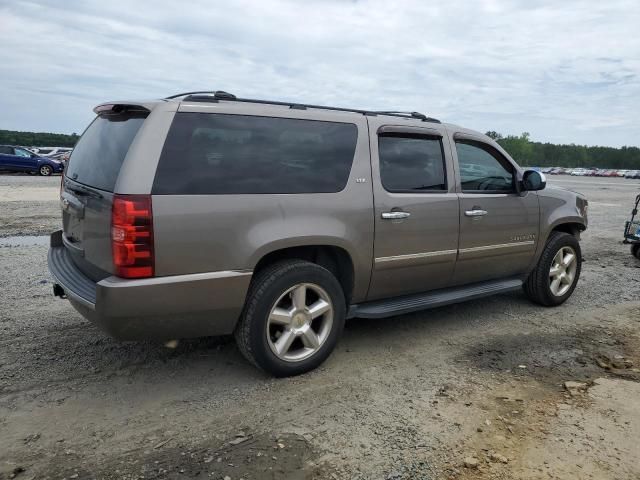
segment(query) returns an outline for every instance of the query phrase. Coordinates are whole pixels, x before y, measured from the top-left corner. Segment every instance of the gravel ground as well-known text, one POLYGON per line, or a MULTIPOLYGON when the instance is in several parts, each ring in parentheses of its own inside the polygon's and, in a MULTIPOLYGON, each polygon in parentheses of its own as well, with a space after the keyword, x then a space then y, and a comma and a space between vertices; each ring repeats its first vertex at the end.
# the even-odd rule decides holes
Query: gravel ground
POLYGON ((343 339, 330 359, 319 370, 291 379, 272 379, 246 364, 229 338, 215 338, 181 342, 173 351, 155 343, 118 343, 82 319, 65 301, 53 299, 46 267, 46 244, 13 236, 43 234, 59 226, 57 198, 59 177, 0 176, 0 478, 140 478, 323 479, 558 478, 639 479, 640 393, 640 264, 620 242, 622 227, 640 183, 632 180, 552 176, 551 182, 581 191, 590 198, 590 226, 582 241, 585 260, 581 280, 572 298, 560 308, 546 309, 530 304, 522 294, 515 293, 383 320, 353 320, 348 322, 343 339))

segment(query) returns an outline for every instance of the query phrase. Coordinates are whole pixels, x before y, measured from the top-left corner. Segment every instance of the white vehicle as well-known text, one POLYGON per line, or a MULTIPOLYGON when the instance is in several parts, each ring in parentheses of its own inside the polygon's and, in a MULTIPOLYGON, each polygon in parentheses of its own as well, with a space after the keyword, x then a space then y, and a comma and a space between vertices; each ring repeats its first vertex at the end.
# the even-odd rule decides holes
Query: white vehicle
POLYGON ((38 155, 44 157, 52 157, 56 155, 71 151, 73 148, 65 147, 33 147, 28 149, 38 155))
POLYGON ((572 170, 570 175, 573 176, 583 176, 587 175, 588 171, 587 169, 581 168, 577 168, 572 170))

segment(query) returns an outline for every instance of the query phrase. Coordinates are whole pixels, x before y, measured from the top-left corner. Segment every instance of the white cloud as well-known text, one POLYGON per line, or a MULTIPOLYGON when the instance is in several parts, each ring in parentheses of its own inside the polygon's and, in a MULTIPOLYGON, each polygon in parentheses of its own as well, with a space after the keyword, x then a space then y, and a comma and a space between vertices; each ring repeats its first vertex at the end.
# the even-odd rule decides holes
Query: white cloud
POLYGON ((0 128, 68 132, 81 131, 91 118, 91 107, 108 99, 160 97, 186 90, 223 89, 242 96, 366 108, 419 110, 439 118, 483 131, 491 129, 506 133, 530 132, 535 140, 610 145, 639 144, 640 128, 636 119, 640 106, 640 5, 634 0, 540 2, 487 0, 474 3, 463 0, 436 3, 416 1, 391 2, 382 0, 350 1, 241 0, 230 2, 132 2, 113 0, 109 2, 85 1, 0 3, 0 128))

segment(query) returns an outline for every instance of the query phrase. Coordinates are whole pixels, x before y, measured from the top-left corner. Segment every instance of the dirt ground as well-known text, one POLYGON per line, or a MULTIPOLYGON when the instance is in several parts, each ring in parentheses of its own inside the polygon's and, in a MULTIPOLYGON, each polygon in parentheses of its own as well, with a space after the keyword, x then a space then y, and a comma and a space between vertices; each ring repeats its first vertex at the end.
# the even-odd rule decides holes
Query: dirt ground
POLYGON ((0 479, 82 478, 129 479, 365 479, 382 480, 433 479, 640 479, 640 286, 640 264, 620 242, 623 223, 640 188, 638 180, 567 177, 552 177, 549 182, 584 192, 590 199, 590 227, 581 240, 585 259, 581 280, 572 298, 560 308, 548 309, 533 305, 519 292, 383 320, 350 320, 335 352, 320 369, 296 378, 275 380, 246 364, 229 338, 213 338, 182 342, 173 350, 156 343, 118 343, 81 318, 65 301, 53 299, 46 264, 46 238, 38 237, 58 227, 58 177, 0 176, 0 479))

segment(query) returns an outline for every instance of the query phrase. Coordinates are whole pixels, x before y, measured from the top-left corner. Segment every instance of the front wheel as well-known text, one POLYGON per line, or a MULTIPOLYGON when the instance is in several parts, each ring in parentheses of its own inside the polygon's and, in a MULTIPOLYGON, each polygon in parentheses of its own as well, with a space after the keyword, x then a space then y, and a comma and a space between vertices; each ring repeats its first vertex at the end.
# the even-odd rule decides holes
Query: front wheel
POLYGON ((582 258, 580 245, 576 237, 570 234, 562 232, 552 232, 543 251, 536 267, 531 273, 524 286, 525 292, 530 299, 539 304, 546 306, 556 306, 565 302, 574 291, 580 275, 582 258))
POLYGON ((631 254, 636 258, 640 260, 640 243, 636 243, 631 245, 631 254))
POLYGON ((311 370, 323 363, 333 350, 344 327, 346 311, 345 298, 340 284, 332 273, 316 264, 300 260, 287 260, 272 265, 257 273, 252 283, 242 315, 235 332, 235 338, 240 350, 249 361, 260 368, 278 377, 297 375, 311 370))
POLYGON ((43 165, 39 168, 38 173, 42 176, 50 176, 53 172, 53 170, 51 166, 49 165, 43 165))

